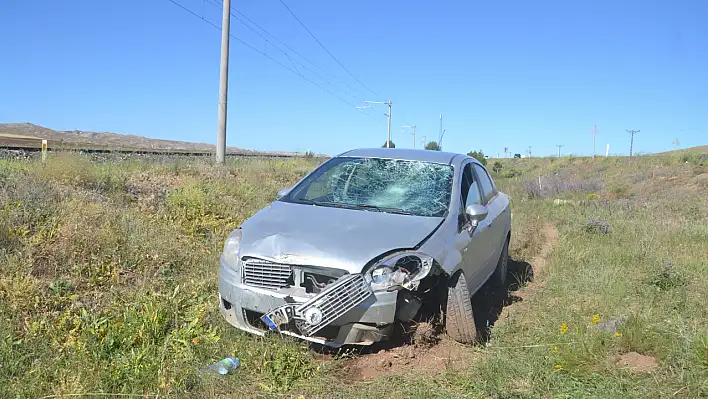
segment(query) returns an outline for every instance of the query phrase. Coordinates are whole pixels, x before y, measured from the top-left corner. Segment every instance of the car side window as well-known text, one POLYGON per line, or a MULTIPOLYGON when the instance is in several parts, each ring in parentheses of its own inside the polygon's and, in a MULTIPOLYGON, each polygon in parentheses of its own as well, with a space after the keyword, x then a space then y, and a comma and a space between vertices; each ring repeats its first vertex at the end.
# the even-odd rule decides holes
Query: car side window
POLYGON ((490 201, 496 194, 496 190, 493 185, 491 179, 486 171, 481 165, 475 164, 477 174, 482 190, 482 194, 486 202, 490 201))
POLYGON ((479 189, 479 184, 477 179, 475 178, 470 165, 467 166, 470 166, 469 171, 469 179, 473 180, 469 188, 468 193, 465 202, 465 208, 470 205, 475 204, 482 204, 482 200, 481 195, 479 189))
POLYGON ((481 195, 479 189, 479 185, 472 169, 472 164, 468 163, 463 170, 461 178, 461 198, 458 223, 458 227, 462 228, 467 221, 467 219, 465 211, 466 207, 472 204, 482 204, 481 195))

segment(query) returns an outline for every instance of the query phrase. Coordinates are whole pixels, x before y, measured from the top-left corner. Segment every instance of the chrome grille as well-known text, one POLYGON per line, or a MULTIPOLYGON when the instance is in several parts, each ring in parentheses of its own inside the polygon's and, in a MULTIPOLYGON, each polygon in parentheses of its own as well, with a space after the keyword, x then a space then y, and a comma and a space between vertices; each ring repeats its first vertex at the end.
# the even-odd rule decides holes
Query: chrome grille
POLYGON ((369 285, 365 280, 362 274, 350 274, 342 277, 336 282, 327 287, 323 292, 297 308, 297 314, 303 316, 308 309, 315 307, 321 311, 323 316, 321 321, 315 325, 311 325, 302 320, 297 320, 296 324, 301 333, 308 337, 335 320, 361 303, 373 294, 369 285))
POLYGON ((292 269, 290 265, 282 264, 255 258, 246 258, 243 263, 243 283, 247 285, 271 289, 277 289, 290 286, 292 282, 292 269))

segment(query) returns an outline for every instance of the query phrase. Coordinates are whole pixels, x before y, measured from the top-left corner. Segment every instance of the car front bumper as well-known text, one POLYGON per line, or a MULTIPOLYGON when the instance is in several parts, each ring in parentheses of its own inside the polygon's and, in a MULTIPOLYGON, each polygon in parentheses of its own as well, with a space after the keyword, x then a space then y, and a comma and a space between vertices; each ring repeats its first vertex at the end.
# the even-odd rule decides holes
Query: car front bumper
MULTIPOLYGON (((291 330, 280 330, 280 333, 328 346, 337 347, 344 345, 367 345, 389 338, 396 315, 398 291, 391 292, 376 292, 364 301, 335 320, 312 336, 306 336, 291 330)), ((275 291, 241 284, 240 275, 221 261, 219 273, 220 314, 232 325, 244 331, 258 335, 264 335, 268 330, 260 322, 258 318, 274 309, 289 303, 304 303, 316 296, 314 294, 302 295, 302 288, 286 288, 275 291)))

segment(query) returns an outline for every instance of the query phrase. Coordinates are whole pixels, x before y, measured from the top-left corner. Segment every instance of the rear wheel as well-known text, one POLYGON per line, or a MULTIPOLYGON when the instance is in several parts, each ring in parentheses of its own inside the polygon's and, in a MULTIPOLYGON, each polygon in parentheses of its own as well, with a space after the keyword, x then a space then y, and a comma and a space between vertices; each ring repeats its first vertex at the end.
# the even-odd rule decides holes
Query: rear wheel
POLYGON ((447 334, 453 339, 458 342, 467 344, 475 342, 477 337, 477 331, 475 325, 471 299, 464 274, 461 272, 451 278, 448 289, 446 310, 445 325, 447 334))
POLYGON ((505 239, 504 245, 497 265, 495 270, 491 278, 492 285, 496 288, 503 288, 507 287, 508 275, 508 252, 509 240, 505 239))

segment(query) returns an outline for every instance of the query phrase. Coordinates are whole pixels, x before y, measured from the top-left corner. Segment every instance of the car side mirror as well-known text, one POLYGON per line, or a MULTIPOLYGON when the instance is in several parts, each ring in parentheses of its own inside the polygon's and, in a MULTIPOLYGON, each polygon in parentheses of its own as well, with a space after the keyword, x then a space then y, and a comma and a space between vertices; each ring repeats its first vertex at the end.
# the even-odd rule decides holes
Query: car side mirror
POLYGON ((284 188, 280 190, 279 190, 277 194, 278 199, 279 199, 285 196, 289 193, 291 189, 289 188, 284 188))
POLYGON ((487 207, 483 205, 479 204, 472 204, 466 207, 465 212, 473 228, 476 228, 482 220, 483 221, 487 217, 488 213, 487 207))

